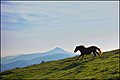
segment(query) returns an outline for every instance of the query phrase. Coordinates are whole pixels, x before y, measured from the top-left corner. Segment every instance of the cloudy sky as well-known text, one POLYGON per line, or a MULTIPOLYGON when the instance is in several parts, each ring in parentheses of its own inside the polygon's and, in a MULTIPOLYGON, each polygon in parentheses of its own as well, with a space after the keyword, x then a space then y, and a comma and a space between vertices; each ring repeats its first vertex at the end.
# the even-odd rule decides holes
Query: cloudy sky
POLYGON ((88 46, 95 45, 99 47, 104 51, 118 48, 119 47, 118 42, 118 23, 118 14, 118 2, 116 1, 99 1, 93 2, 95 1, 86 2, 88 1, 82 2, 84 1, 68 2, 69 1, 65 2, 66 1, 60 2, 61 1, 54 2, 50 1, 48 2, 40 1, 42 2, 34 1, 36 2, 15 1, 7 2, 2 2, 2 28, 1 26, 2 34, 2 56, 5 56, 19 54, 24 54, 40 52, 45 52, 52 49, 56 47, 60 47, 72 53, 76 45, 83 44, 87 47, 88 46))

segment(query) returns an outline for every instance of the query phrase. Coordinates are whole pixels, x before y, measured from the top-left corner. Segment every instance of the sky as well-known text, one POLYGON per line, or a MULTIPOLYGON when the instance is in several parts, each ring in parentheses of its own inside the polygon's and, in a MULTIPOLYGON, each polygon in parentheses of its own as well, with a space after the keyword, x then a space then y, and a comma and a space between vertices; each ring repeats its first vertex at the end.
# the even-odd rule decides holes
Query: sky
POLYGON ((40 53, 48 51, 57 47, 63 48, 63 49, 72 53, 75 48, 75 46, 81 45, 81 44, 87 47, 93 45, 97 46, 103 50, 101 51, 108 51, 114 49, 118 49, 119 47, 119 18, 119 8, 118 1, 55 1, 27 1, 3 1, 2 4, 1 14, 2 18, 1 31, 1 39, 2 37, 1 43, 2 49, 1 53, 2 58, 4 56, 16 55, 21 54, 40 53))

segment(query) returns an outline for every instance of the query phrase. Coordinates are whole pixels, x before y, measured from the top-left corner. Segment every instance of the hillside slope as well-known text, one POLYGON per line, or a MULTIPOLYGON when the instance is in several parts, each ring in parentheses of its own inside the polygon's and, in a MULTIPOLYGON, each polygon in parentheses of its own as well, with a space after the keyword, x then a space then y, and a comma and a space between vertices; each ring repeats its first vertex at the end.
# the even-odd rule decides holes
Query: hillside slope
POLYGON ((5 80, 10 79, 114 79, 116 80, 120 78, 119 60, 120 56, 120 50, 111 50, 113 51, 104 52, 102 58, 98 58, 98 55, 95 60, 94 58, 93 60, 93 55, 85 55, 85 57, 82 61, 78 60, 76 60, 78 56, 64 59, 60 60, 52 61, 39 64, 30 66, 27 67, 14 69, 6 71, 1 73, 1 79, 5 80))

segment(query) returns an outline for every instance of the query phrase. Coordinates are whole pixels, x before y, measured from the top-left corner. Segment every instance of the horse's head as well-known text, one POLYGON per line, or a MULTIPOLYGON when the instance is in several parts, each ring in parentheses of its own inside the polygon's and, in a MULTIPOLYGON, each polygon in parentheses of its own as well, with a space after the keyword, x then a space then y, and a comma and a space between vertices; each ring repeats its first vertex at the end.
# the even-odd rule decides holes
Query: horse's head
POLYGON ((75 50, 74 51, 75 54, 79 49, 79 46, 76 46, 75 50))
POLYGON ((79 45, 81 46, 76 46, 75 51, 74 49, 74 53, 75 53, 79 50, 86 47, 83 46, 85 45, 79 45))

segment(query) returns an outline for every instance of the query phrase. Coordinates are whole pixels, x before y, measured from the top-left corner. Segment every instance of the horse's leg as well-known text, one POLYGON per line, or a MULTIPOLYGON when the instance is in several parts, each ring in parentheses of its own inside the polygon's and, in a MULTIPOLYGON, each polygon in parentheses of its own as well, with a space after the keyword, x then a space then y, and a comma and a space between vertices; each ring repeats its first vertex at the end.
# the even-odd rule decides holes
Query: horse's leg
POLYGON ((84 56, 83 54, 82 57, 81 62, 83 60, 84 56))
POLYGON ((98 54, 99 58, 101 57, 99 53, 97 51, 96 53, 98 54))
POLYGON ((94 55, 94 60, 96 56, 95 52, 93 52, 93 53, 94 55))
POLYGON ((76 59, 79 60, 79 58, 83 55, 81 55, 76 59))

